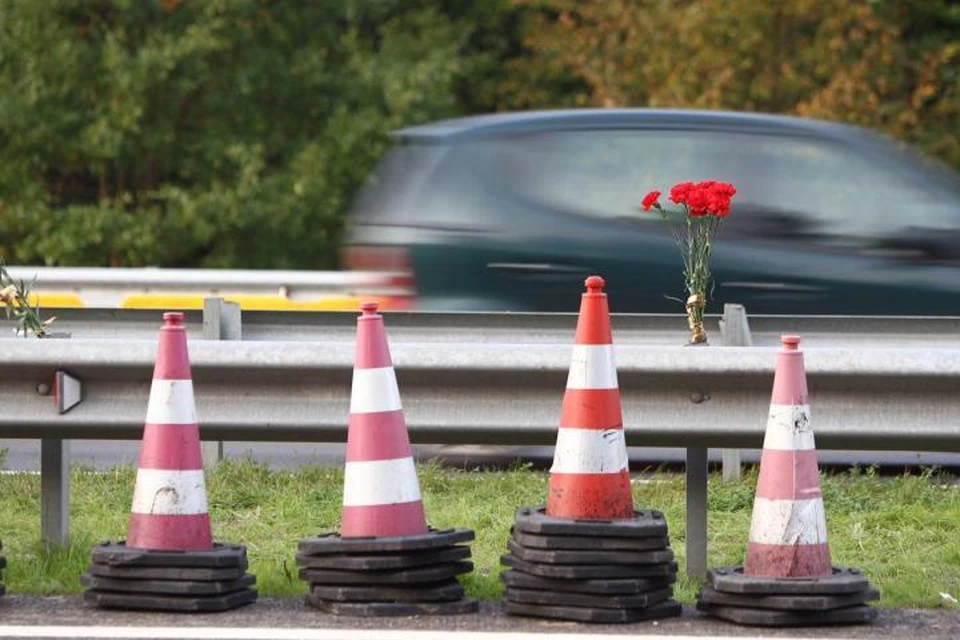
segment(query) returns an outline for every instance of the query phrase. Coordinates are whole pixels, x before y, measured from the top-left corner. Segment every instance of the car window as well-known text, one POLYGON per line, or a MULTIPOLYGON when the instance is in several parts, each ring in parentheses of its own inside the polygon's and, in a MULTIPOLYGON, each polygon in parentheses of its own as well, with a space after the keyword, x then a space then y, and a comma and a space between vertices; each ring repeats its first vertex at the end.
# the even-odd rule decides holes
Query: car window
POLYGON ((388 150, 372 172, 358 194, 351 213, 358 222, 399 223, 416 214, 414 203, 418 193, 439 163, 443 154, 443 148, 431 145, 399 144, 388 150))
POLYGON ((769 136, 743 136, 751 154, 761 161, 745 199, 758 214, 775 213, 797 217, 798 226, 826 244, 859 245, 872 238, 886 237, 909 225, 933 228, 957 227, 960 201, 943 190, 931 189, 928 180, 919 180, 916 171, 902 171, 891 158, 873 155, 834 141, 810 138, 776 138, 769 136))

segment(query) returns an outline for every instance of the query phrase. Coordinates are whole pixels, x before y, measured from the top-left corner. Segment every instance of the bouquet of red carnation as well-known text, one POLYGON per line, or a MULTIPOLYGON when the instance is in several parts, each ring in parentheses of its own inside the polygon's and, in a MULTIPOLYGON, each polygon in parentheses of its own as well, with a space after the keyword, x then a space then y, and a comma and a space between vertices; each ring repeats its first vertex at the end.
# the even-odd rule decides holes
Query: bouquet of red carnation
POLYGON ((706 296, 711 280, 709 260, 713 238, 725 217, 729 214, 731 200, 737 191, 732 184, 714 181, 703 181, 698 183, 686 182, 675 185, 670 191, 670 200, 684 208, 684 226, 671 223, 666 211, 659 203, 660 191, 650 191, 642 201, 643 210, 648 211, 653 206, 668 223, 680 249, 684 265, 685 288, 688 296, 685 304, 691 333, 691 344, 706 344, 707 340, 703 325, 703 317, 706 304, 706 296))

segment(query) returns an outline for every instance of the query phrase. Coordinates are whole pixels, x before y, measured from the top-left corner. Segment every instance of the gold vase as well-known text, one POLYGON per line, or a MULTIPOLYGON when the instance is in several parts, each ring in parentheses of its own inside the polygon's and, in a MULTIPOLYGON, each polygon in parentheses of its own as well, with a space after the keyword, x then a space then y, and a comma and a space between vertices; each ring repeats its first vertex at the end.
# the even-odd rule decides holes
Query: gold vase
POLYGON ((704 327, 705 296, 701 293, 694 293, 688 297, 685 305, 691 336, 688 346, 707 344, 707 338, 704 327))

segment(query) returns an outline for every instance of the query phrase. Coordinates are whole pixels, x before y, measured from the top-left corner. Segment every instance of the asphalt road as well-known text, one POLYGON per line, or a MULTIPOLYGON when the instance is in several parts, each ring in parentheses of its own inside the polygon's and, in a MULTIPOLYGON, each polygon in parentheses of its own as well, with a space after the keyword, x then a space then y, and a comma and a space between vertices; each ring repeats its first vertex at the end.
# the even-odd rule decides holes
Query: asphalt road
MULTIPOLYGON (((344 444, 229 442, 224 444, 224 456, 233 459, 251 457, 276 469, 287 469, 310 465, 342 465, 344 460, 344 444)), ((503 447, 456 445, 414 445, 417 456, 422 459, 439 457, 450 464, 471 467, 482 465, 494 466, 508 464, 517 460, 531 461, 542 467, 548 467, 553 457, 553 447, 503 447)), ((960 455, 929 452, 859 452, 818 450, 820 466, 847 466, 857 463, 873 462, 895 468, 922 465, 960 468, 960 455)), ((137 464, 140 447, 139 441, 85 440, 71 440, 70 449, 72 463, 95 469, 107 469, 112 467, 137 464)), ((0 449, 8 450, 1 466, 5 470, 38 471, 40 466, 40 443, 36 440, 0 439, 0 449)), ((629 447, 629 453, 632 471, 639 472, 646 466, 655 467, 663 463, 680 465, 684 462, 685 452, 681 449, 643 448, 629 447)), ((756 464, 759 460, 759 450, 742 450, 742 460, 756 464)), ((711 460, 719 463, 722 451, 715 449, 711 451, 711 460)))
POLYGON ((80 596, 49 597, 8 595, 0 598, 0 637, 9 638, 223 638, 271 639, 302 638, 357 640, 478 640, 488 633, 515 640, 533 635, 558 640, 570 634, 640 640, 646 638, 821 638, 826 639, 899 638, 960 639, 960 610, 880 610, 878 618, 872 625, 827 628, 781 629, 759 629, 739 626, 707 618, 687 606, 682 617, 653 622, 610 625, 598 625, 547 621, 503 615, 497 603, 483 603, 480 614, 385 618, 336 617, 311 609, 299 598, 263 598, 253 605, 226 613, 189 615, 96 610, 85 605, 80 596), (377 630, 373 634, 347 630, 377 630))

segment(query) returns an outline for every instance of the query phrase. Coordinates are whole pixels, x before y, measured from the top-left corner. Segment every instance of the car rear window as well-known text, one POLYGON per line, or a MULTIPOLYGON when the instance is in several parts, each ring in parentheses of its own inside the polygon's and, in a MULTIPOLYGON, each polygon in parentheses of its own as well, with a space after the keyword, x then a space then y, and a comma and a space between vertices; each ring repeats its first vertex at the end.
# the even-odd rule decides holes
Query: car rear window
POLYGON ((417 208, 414 203, 418 194, 432 175, 445 151, 443 146, 408 143, 399 143, 387 151, 368 178, 355 200, 352 213, 357 222, 372 224, 402 224, 415 217, 417 208))

